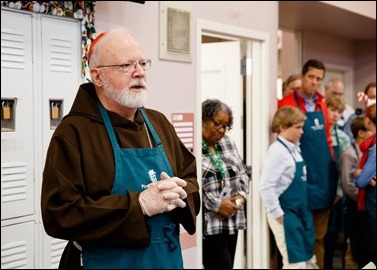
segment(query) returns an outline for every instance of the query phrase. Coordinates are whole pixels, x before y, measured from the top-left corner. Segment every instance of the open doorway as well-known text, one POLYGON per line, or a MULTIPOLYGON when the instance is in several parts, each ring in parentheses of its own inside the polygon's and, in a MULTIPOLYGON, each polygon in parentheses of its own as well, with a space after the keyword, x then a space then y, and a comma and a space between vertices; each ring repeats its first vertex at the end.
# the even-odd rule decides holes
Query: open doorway
MULTIPOLYGON (((243 94, 243 90, 242 77, 240 65, 241 60, 240 47, 240 42, 238 41, 224 40, 220 42, 202 43, 201 52, 201 100, 216 98, 226 103, 231 109, 233 113, 233 128, 226 134, 235 140, 238 149, 242 157, 244 157, 243 153, 244 139, 243 128, 244 124, 243 109, 245 101, 243 94)), ((208 36, 203 36, 204 41, 208 36)))
MULTIPOLYGON (((222 87, 222 91, 215 95, 222 95, 222 100, 226 103, 239 104, 238 111, 235 117, 239 117, 240 131, 233 135, 239 136, 238 142, 241 146, 240 150, 243 154, 246 164, 253 167, 249 193, 247 204, 247 229, 239 236, 234 267, 247 269, 254 268, 268 268, 269 252, 268 227, 264 217, 264 211, 259 198, 258 189, 253 187, 258 185, 258 177, 261 159, 259 154, 265 151, 269 143, 268 122, 268 91, 256 91, 260 89, 268 89, 268 34, 257 32, 247 29, 206 21, 198 20, 197 27, 197 55, 198 59, 197 116, 201 119, 201 104, 203 98, 209 92, 201 93, 204 88, 210 89, 222 87), (202 61, 205 53, 204 44, 215 43, 233 43, 238 41, 238 55, 236 60, 239 67, 234 75, 238 83, 228 84, 221 79, 219 74, 208 73, 203 75, 202 68, 202 61), (241 63, 248 63, 241 74, 241 63), (206 85, 211 83, 211 74, 213 79, 213 87, 206 85)), ((202 247, 201 238, 198 238, 198 258, 202 258, 202 247)), ((201 139, 201 120, 197 122, 197 137, 201 139)), ((201 160, 198 160, 198 175, 201 176, 201 160)), ((224 58, 225 53, 221 51, 216 58, 224 58)), ((201 141, 197 139, 197 149, 201 149, 201 141)), ((198 224, 202 224, 201 215, 199 215, 198 224)), ((226 61, 224 69, 231 65, 226 61)), ((202 233, 200 225, 197 233, 202 233)))

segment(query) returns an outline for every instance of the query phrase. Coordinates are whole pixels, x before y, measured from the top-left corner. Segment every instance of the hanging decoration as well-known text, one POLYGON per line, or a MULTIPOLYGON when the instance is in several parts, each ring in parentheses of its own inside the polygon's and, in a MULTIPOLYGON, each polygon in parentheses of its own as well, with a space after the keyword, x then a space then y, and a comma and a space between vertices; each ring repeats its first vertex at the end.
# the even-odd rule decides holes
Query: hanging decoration
POLYGON ((5 7, 23 10, 27 10, 27 11, 45 14, 59 16, 71 17, 81 21, 82 25, 81 31, 82 33, 82 37, 81 41, 82 45, 82 76, 86 78, 87 68, 87 56, 91 42, 94 38, 92 35, 96 33, 94 25, 95 25, 94 10, 97 1, 1 1, 1 5, 5 7))

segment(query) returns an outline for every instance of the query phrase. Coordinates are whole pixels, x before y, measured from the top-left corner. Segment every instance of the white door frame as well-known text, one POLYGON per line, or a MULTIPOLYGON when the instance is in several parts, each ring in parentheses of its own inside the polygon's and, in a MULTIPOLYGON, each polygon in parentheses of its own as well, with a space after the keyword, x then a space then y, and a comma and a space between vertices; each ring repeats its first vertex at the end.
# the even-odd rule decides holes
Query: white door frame
MULTIPOLYGON (((252 181, 250 185, 250 190, 249 199, 247 202, 247 222, 248 226, 247 233, 247 252, 246 259, 247 269, 260 268, 268 268, 269 264, 269 251, 268 226, 265 217, 263 206, 261 202, 258 189, 259 181, 258 181, 262 158, 262 155, 268 147, 269 143, 269 92, 266 90, 269 89, 269 53, 269 37, 268 33, 259 32, 244 28, 203 20, 197 20, 196 35, 197 69, 197 82, 196 131, 195 138, 201 138, 202 125, 201 120, 201 95, 199 91, 201 90, 201 46, 202 34, 207 33, 216 34, 220 36, 225 36, 229 39, 237 39, 246 42, 246 57, 252 59, 251 64, 252 75, 246 75, 246 85, 244 86, 246 91, 246 112, 245 117, 251 115, 246 120, 246 138, 245 142, 246 146, 246 163, 252 165, 252 181)), ((197 246, 198 268, 202 268, 202 237, 197 237, 197 246)), ((195 153, 197 157, 201 157, 201 139, 195 141, 195 153)), ((197 230, 198 235, 202 236, 202 217, 199 213, 197 222, 198 225, 197 230)), ((198 172, 198 181, 201 188, 201 159, 197 158, 198 172)))

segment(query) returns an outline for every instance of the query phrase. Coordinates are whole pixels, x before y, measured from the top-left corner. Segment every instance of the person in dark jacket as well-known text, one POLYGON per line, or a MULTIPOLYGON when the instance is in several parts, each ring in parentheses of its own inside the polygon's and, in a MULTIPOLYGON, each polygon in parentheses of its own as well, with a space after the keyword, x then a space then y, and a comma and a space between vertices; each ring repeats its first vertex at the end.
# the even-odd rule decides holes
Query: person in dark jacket
POLYGON ((69 240, 62 256, 59 268, 100 268, 104 269, 119 268, 127 269, 156 268, 183 269, 183 261, 179 237, 181 224, 190 235, 196 232, 196 218, 200 209, 200 200, 195 158, 177 136, 173 126, 163 114, 155 110, 143 107, 148 95, 146 80, 147 72, 151 66, 151 60, 146 59, 139 44, 130 33, 122 29, 114 29, 100 34, 92 44, 88 56, 88 61, 92 82, 81 85, 70 111, 56 129, 49 145, 43 175, 41 206, 43 222, 46 233, 52 237, 69 240))

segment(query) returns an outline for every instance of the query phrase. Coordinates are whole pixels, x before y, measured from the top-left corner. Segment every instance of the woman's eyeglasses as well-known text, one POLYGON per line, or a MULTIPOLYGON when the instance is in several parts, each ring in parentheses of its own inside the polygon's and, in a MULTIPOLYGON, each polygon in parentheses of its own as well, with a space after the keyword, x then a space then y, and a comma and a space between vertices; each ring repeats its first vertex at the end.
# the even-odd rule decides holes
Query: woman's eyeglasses
POLYGON ((213 123, 216 129, 219 130, 222 128, 224 128, 225 131, 229 131, 231 129, 228 125, 224 125, 212 119, 210 119, 213 123))

